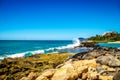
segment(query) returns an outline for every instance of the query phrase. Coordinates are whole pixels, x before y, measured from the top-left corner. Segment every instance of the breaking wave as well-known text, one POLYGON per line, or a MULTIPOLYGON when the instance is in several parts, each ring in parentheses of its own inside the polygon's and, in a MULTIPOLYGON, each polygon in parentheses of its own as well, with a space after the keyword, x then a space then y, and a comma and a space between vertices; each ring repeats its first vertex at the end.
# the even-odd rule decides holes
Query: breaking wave
POLYGON ((88 51, 94 49, 92 48, 81 47, 75 48, 76 47, 80 45, 82 41, 79 39, 74 39, 73 42, 73 44, 69 44, 65 46, 62 46, 50 48, 42 50, 30 51, 25 52, 21 53, 11 54, 2 56, 2 58, 0 55, 0 60, 4 60, 3 59, 8 57, 12 58, 19 57, 26 57, 36 54, 41 54, 52 53, 50 52, 54 53, 65 52, 69 52, 76 53, 88 51))

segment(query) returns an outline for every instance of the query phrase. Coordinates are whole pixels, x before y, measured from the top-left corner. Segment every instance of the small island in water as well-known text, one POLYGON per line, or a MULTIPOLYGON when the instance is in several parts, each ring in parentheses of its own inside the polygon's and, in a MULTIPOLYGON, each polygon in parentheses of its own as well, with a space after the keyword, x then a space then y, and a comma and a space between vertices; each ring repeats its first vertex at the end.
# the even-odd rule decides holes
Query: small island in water
POLYGON ((35 51, 30 53, 24 54, 28 56, 19 56, 15 54, 11 54, 15 56, 13 57, 14 56, 3 57, 5 58, 1 60, 0 65, 0 79, 3 80, 120 80, 120 35, 119 33, 112 31, 114 32, 109 32, 105 33, 102 35, 97 35, 93 37, 87 38, 89 39, 80 38, 76 40, 74 44, 72 44, 65 46, 53 48, 50 48, 46 50, 44 50, 49 52, 43 53, 40 52, 42 51, 35 51), (51 51, 48 50, 53 50, 51 51))

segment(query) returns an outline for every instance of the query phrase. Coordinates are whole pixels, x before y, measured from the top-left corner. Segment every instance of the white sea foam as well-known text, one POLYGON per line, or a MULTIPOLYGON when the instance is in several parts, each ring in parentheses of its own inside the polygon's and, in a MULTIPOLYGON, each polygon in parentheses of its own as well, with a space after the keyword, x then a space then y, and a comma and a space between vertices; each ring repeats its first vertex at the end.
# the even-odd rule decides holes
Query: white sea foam
MULTIPOLYGON (((44 50, 37 50, 35 51, 29 51, 21 53, 18 53, 10 55, 6 55, 6 57, 14 58, 19 57, 25 57, 25 55, 30 54, 28 55, 36 54, 40 54, 44 53, 44 50)), ((5 58, 4 56, 3 60, 5 58)))
POLYGON ((33 54, 38 54, 42 53, 43 55, 44 51, 45 50, 38 50, 30 52, 33 54))
POLYGON ((56 48, 49 48, 47 49, 45 50, 47 51, 54 50, 56 48))
POLYGON ((5 57, 0 57, 0 61, 1 60, 7 57, 13 58, 18 57, 22 57, 29 56, 35 54, 42 54, 48 52, 48 53, 52 52, 53 53, 57 53, 61 50, 65 50, 65 49, 69 52, 70 51, 79 50, 77 51, 82 50, 92 50, 92 48, 90 48, 82 47, 78 49, 73 49, 76 47, 80 45, 82 41, 80 41, 80 40, 76 38, 76 39, 73 40, 73 44, 69 44, 65 46, 55 47, 50 48, 43 50, 27 51, 27 52, 13 54, 4 56, 5 57))
POLYGON ((81 41, 77 38, 73 40, 73 44, 69 44, 65 46, 58 47, 56 48, 60 50, 61 49, 69 49, 74 48, 80 45, 82 41, 81 41))
POLYGON ((7 55, 6 56, 11 58, 20 57, 24 57, 25 53, 15 53, 17 54, 7 55))
POLYGON ((5 57, 0 56, 0 61, 4 59, 5 57))
MULTIPOLYGON (((21 53, 11 54, 13 55, 7 55, 6 57, 14 58, 17 57, 23 57, 28 54, 30 55, 34 54, 38 54, 45 53, 45 51, 52 51, 56 53, 57 52, 58 54, 58 52, 53 50, 58 49, 56 50, 68 49, 73 48, 80 45, 80 41, 77 39, 75 39, 74 42, 74 44, 70 44, 66 46, 57 47, 53 48, 49 48, 45 50, 39 50, 33 51, 29 51, 21 53)), ((2 58, 3 60, 3 57, 2 58)))

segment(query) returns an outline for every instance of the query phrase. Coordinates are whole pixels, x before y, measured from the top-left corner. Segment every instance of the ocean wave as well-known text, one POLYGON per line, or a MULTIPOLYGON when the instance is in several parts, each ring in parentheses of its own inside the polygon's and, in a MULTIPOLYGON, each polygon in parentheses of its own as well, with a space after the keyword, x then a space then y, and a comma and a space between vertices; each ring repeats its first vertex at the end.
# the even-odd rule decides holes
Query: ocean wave
POLYGON ((0 61, 4 59, 6 57, 0 56, 0 61))
POLYGON ((44 50, 38 50, 34 51, 29 51, 20 53, 12 54, 11 54, 0 56, 0 61, 1 61, 5 58, 13 58, 22 57, 26 57, 36 54, 43 54, 44 52, 44 50))
POLYGON ((8 57, 12 58, 19 57, 27 57, 35 54, 39 54, 50 53, 54 53, 65 52, 69 52, 78 53, 79 52, 92 50, 93 48, 82 47, 76 48, 75 47, 80 45, 81 43, 82 42, 78 39, 74 39, 73 44, 69 44, 65 46, 55 47, 50 48, 42 50, 28 51, 26 52, 13 54, 4 56, 5 57, 0 57, 0 61, 1 60, 8 57))

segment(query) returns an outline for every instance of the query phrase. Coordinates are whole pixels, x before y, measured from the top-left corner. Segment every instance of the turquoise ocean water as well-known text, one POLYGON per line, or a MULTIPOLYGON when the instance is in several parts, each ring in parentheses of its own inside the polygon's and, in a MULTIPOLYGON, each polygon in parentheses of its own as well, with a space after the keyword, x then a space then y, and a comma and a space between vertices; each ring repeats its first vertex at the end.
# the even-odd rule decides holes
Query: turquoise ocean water
POLYGON ((65 46, 69 44, 72 44, 72 40, 0 40, 0 59, 2 59, 6 57, 21 57, 25 56, 29 55, 28 56, 33 54, 42 53, 48 53, 54 51, 55 51, 56 48, 60 48, 61 46, 65 46))
MULTIPOLYGON (((31 56, 33 54, 44 54, 54 52, 54 53, 63 52, 67 52, 78 53, 87 51, 92 49, 94 48, 88 48, 84 47, 80 48, 73 48, 78 45, 79 45, 80 42, 77 40, 78 41, 66 40, 0 40, 0 60, 1 60, 7 57, 13 57, 11 58, 18 57, 24 57, 31 56)), ((103 43, 99 43, 100 46, 104 46, 109 47, 119 48, 120 46, 120 44, 113 44, 103 43)))
POLYGON ((120 48, 120 44, 116 43, 99 43, 99 46, 102 47, 109 47, 116 48, 120 48))

